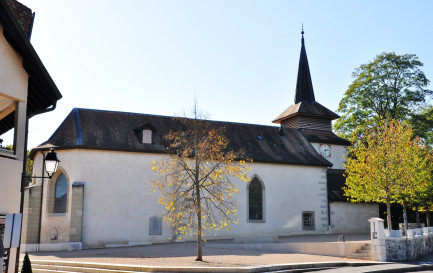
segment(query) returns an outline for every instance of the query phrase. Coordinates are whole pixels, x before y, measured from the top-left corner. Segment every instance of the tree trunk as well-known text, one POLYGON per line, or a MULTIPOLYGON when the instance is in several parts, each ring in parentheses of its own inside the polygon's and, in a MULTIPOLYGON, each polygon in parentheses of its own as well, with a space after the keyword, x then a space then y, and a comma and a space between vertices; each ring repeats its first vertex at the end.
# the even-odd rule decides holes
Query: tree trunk
POLYGON ((416 220, 418 228, 421 228, 420 219, 420 217, 418 205, 415 207, 416 211, 416 220))
POLYGON ((196 195, 197 199, 196 203, 197 219, 197 256, 196 261, 203 261, 202 256, 202 214, 201 201, 201 197, 200 188, 198 182, 198 177, 196 177, 196 195))
POLYGON ((427 208, 426 213, 426 223, 427 227, 430 227, 430 220, 429 211, 427 208))
MULTIPOLYGON (((196 261, 203 261, 202 256, 202 227, 201 220, 202 222, 201 216, 202 218, 201 212, 200 199, 198 199, 197 204, 197 256, 196 261)), ((200 192, 198 191, 197 195, 200 196, 200 192)))
POLYGON ((386 198, 387 212, 387 220, 388 230, 392 230, 391 215, 391 207, 389 197, 386 198))
POLYGON ((403 207, 403 211, 404 227, 404 231, 407 238, 407 231, 408 227, 407 218, 407 210, 405 202, 403 201, 402 203, 403 207))
POLYGON ((197 148, 198 144, 198 138, 197 133, 198 135, 197 120, 197 110, 195 105, 194 113, 195 117, 194 128, 194 146, 195 168, 195 175, 194 179, 196 194, 196 201, 197 223, 197 256, 196 261, 203 261, 202 256, 202 211, 201 204, 200 181, 199 182, 200 175, 200 166, 198 150, 197 148))

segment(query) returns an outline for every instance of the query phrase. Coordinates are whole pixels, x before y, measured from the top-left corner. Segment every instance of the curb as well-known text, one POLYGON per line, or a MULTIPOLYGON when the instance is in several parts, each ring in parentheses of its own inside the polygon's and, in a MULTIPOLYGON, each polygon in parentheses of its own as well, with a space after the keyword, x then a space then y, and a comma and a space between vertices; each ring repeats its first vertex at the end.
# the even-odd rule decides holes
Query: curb
POLYGON ((146 266, 118 264, 95 263, 71 261, 33 260, 31 264, 40 265, 47 265, 55 267, 60 265, 64 266, 99 269, 101 273, 105 270, 114 270, 136 272, 202 272, 225 273, 233 272, 252 273, 268 272, 273 271, 290 270, 327 268, 332 267, 348 267, 371 266, 385 264, 378 262, 329 262, 307 263, 280 264, 237 267, 176 267, 154 266, 146 266))

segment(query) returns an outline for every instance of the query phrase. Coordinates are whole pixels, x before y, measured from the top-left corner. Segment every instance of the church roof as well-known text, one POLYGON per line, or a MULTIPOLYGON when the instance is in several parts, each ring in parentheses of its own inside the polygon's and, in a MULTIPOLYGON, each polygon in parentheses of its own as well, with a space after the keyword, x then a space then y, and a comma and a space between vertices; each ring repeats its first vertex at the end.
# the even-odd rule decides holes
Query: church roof
MULTIPOLYGON (((177 130, 181 128, 181 121, 175 117, 132 113, 74 108, 50 138, 31 152, 32 157, 36 150, 42 150, 54 147, 58 150, 65 149, 88 149, 151 153, 166 153, 168 144, 163 137, 171 130, 177 130), (144 125, 153 127, 153 144, 148 144, 141 143, 136 133, 136 129, 144 125)), ((255 162, 260 162, 320 166, 329 167, 333 165, 317 153, 301 132, 296 129, 270 126, 214 121, 209 121, 212 125, 226 127, 226 136, 230 141, 229 148, 235 150, 245 149, 247 159, 251 158, 255 162)))
POLYGON ((334 134, 332 131, 323 130, 303 129, 298 129, 307 139, 309 142, 320 143, 334 144, 339 145, 350 146, 351 142, 334 134))
POLYGON ((300 57, 299 61, 298 74, 296 89, 295 100, 295 104, 302 102, 314 103, 315 99, 313 87, 311 79, 310 71, 304 42, 304 32, 302 29, 301 48, 300 57))
POLYGON ((316 116, 332 120, 340 117, 332 111, 317 102, 316 102, 311 78, 307 55, 306 52, 304 38, 304 32, 302 29, 301 48, 300 57, 299 62, 298 73, 295 97, 295 104, 288 108, 276 118, 272 121, 275 123, 279 123, 283 120, 288 119, 294 116, 299 115, 305 115, 316 116))
POLYGON ((322 117, 328 119, 335 119, 339 118, 339 116, 324 106, 317 102, 311 104, 307 102, 298 102, 300 103, 293 104, 282 113, 278 117, 273 120, 274 123, 278 123, 283 120, 298 115, 302 115, 322 117))

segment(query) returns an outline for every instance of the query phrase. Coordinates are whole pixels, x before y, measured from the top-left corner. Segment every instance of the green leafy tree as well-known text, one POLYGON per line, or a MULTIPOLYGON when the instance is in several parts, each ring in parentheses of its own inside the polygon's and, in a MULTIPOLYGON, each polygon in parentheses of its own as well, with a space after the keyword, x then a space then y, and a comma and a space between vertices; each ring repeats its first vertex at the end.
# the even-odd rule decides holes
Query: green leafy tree
POLYGON ((27 186, 31 181, 31 177, 33 176, 33 160, 30 159, 29 156, 30 151, 27 151, 26 164, 25 177, 26 175, 26 182, 27 186))
POLYGON ((408 119, 408 123, 414 128, 415 132, 415 134, 426 141, 427 145, 431 148, 433 147, 433 107, 429 106, 418 113, 414 114, 408 119))
MULTIPOLYGON (((397 55, 393 52, 389 53, 382 53, 376 56, 374 60, 357 68, 353 74, 354 80, 350 85, 339 105, 338 111, 342 114, 340 119, 333 125, 340 136, 354 140, 356 136, 362 133, 366 128, 381 124, 382 120, 393 119, 402 121, 418 115, 418 120, 426 117, 418 110, 432 94, 431 90, 427 89, 429 82, 424 73, 420 69, 423 65, 414 54, 397 55)), ((415 119, 413 124, 415 129, 424 123, 417 123, 415 119)), ((423 132, 430 131, 431 127, 423 132)))
POLYGON ((190 119, 183 118, 178 120, 184 129, 179 131, 171 131, 164 137, 169 144, 167 158, 153 162, 153 170, 158 178, 153 182, 153 191, 160 192, 159 203, 164 205, 166 212, 163 220, 175 229, 178 234, 197 236, 197 261, 202 261, 202 237, 206 230, 212 230, 229 229, 228 224, 239 222, 235 218, 237 205, 234 197, 238 192, 237 184, 232 182, 233 178, 246 182, 249 180, 247 173, 249 169, 245 161, 238 159, 243 158, 243 154, 228 149, 229 140, 225 136, 225 129, 207 121, 198 119, 197 111, 194 111, 194 118, 190 119))
POLYGON ((392 229, 391 220, 391 204, 397 202, 403 205, 404 211, 409 202, 422 192, 426 192, 430 180, 431 169, 429 155, 423 141, 418 138, 413 138, 413 131, 410 126, 402 122, 394 121, 384 122, 378 126, 365 132, 357 144, 350 148, 351 156, 348 160, 346 172, 347 177, 346 182, 345 193, 353 203, 362 201, 385 203, 387 207, 387 217, 388 229, 392 229))
MULTIPOLYGON (((426 187, 421 189, 421 191, 417 192, 415 196, 416 197, 411 200, 410 204, 414 209, 416 211, 417 217, 417 222, 419 225, 419 212, 425 212, 426 214, 426 222, 427 226, 431 226, 430 219, 430 213, 433 209, 433 168, 431 168, 430 179, 427 183, 426 187)), ((430 162, 430 166, 432 167, 433 165, 433 155, 431 151, 431 149, 429 154, 428 154, 430 162)))

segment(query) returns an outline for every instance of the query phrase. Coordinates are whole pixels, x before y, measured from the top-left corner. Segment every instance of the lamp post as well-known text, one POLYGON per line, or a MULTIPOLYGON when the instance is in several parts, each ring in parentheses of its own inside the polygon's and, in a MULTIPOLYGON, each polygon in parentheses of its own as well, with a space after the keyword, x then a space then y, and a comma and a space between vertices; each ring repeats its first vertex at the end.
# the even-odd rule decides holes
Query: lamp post
MULTIPOLYGON (((49 153, 45 155, 42 151, 41 153, 43 157, 42 176, 25 176, 25 167, 27 156, 27 151, 23 161, 24 161, 23 172, 21 184, 21 193, 20 212, 23 216, 24 191, 24 182, 26 178, 42 178, 41 189, 41 203, 39 225, 39 234, 38 243, 40 243, 41 220, 42 212, 43 190, 45 176, 44 175, 44 170, 48 176, 47 178, 51 179, 53 175, 57 170, 59 161, 53 147, 51 148, 49 153)), ((17 249, 15 264, 15 272, 18 272, 19 257, 20 253, 21 243, 21 238, 20 243, 17 249)), ((9 260, 8 262, 8 268, 9 266, 9 260)))
POLYGON ((44 170, 47 174, 49 179, 51 179, 53 175, 57 170, 59 161, 57 157, 57 155, 54 150, 54 148, 51 148, 49 153, 45 155, 45 154, 41 152, 43 156, 43 160, 42 175, 41 177, 31 177, 34 178, 42 178, 41 187, 40 211, 39 220, 38 242, 40 245, 42 214, 42 207, 44 194, 44 181, 45 177, 44 174, 44 170))

